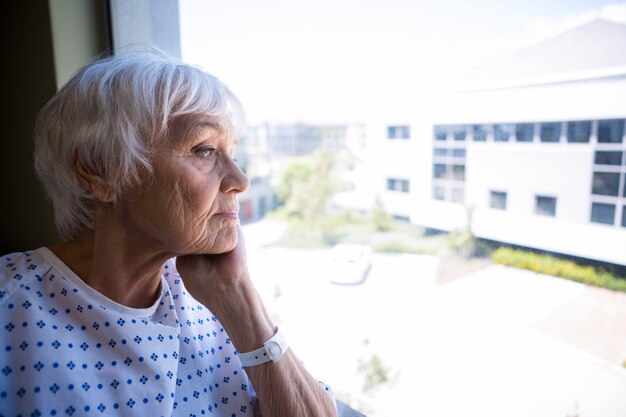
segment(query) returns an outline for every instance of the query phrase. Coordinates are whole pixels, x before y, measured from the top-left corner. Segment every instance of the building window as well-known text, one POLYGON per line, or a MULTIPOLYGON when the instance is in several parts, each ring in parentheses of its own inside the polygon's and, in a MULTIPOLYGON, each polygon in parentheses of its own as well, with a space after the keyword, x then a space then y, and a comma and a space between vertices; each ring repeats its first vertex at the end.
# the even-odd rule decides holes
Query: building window
POLYGON ((510 134, 511 128, 512 127, 508 124, 498 124, 494 125, 494 141, 499 142, 508 142, 510 134))
POLYGON ((464 181, 465 179, 465 165, 452 165, 452 179, 459 181, 464 181))
POLYGON ((448 149, 444 148, 433 148, 433 156, 436 157, 443 157, 447 156, 448 152, 448 149))
POLYGON ((619 184, 619 180, 620 174, 611 172, 594 172, 593 175, 592 190, 592 194, 601 195, 614 196, 618 196, 619 184))
POLYGON ((451 130, 452 130, 453 139, 456 141, 465 141, 466 137, 466 127, 463 125, 455 125, 457 126, 452 126, 451 130))
POLYGON ((596 151, 595 154, 594 163, 598 165, 621 165, 623 152, 619 151, 596 151))
POLYGON ((621 226, 626 228, 626 205, 622 206, 622 213, 621 226))
POLYGON ((507 193, 498 191, 490 191, 489 207, 495 209, 506 210, 507 198, 507 193))
POLYGON ((588 143, 590 138, 591 130, 591 121, 577 121, 575 122, 568 122, 567 129, 567 139, 569 143, 588 143))
POLYGON ((614 119, 612 120, 602 120, 598 122, 598 143, 622 143, 623 139, 624 131, 624 119, 614 119))
POLYGON ((395 191, 399 192, 408 193, 409 191, 409 180, 405 179, 388 178, 387 181, 387 189, 391 191, 395 191))
POLYGON ((616 206, 614 204, 598 203, 592 203, 591 222, 612 225, 614 224, 616 206))
POLYGON ((434 164, 433 167, 433 177, 436 179, 447 179, 447 166, 444 164, 434 164))
POLYGON ((550 142, 555 143, 560 141, 561 131, 561 123, 557 122, 551 122, 549 123, 542 123, 540 130, 540 138, 541 142, 550 142))
POLYGON ((534 123, 521 123, 516 125, 515 131, 516 141, 519 142, 532 142, 534 138, 534 123))
POLYGON ((444 201, 445 199, 445 188, 440 186, 434 186, 433 189, 433 199, 436 200, 444 201))
POLYGON ((387 129, 387 133, 388 139, 401 139, 405 140, 410 138, 410 126, 404 125, 400 126, 388 126, 387 129))
POLYGON ((452 155, 453 157, 464 158, 466 155, 466 150, 463 148, 453 148, 452 151, 452 155))
POLYGON ((536 196, 535 214, 540 215, 555 217, 556 211, 556 197, 542 196, 536 196))
POLYGON ((445 141, 447 138, 447 129, 443 126, 434 126, 433 129, 433 135, 435 140, 440 141, 445 141))
POLYGON ((472 132, 473 140, 476 141, 486 141, 487 137, 487 134, 488 130, 487 125, 473 125, 472 128, 472 132))
POLYGON ((457 203, 463 203, 464 201, 464 189, 460 188, 453 188, 452 190, 451 201, 457 203))

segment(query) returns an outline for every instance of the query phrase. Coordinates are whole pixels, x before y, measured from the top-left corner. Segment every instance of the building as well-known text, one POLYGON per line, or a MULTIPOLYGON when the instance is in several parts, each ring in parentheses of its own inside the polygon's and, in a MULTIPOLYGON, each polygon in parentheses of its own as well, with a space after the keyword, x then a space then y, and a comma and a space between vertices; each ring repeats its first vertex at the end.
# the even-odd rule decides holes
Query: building
POLYGON ((372 125, 369 134, 379 138, 374 145, 377 195, 392 214, 408 218, 417 225, 449 231, 470 224, 477 237, 626 266, 626 71, 626 25, 600 20, 595 20, 486 66, 477 68, 450 88, 429 99, 426 109, 399 123, 372 125))

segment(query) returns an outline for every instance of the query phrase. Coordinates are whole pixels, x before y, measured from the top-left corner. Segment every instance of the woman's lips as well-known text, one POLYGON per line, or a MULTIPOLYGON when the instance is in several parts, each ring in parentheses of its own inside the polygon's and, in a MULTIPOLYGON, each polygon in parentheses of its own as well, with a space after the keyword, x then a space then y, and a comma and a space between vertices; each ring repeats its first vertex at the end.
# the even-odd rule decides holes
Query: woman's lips
POLYGON ((215 214, 217 216, 228 219, 238 219, 239 217, 237 212, 220 212, 215 214))

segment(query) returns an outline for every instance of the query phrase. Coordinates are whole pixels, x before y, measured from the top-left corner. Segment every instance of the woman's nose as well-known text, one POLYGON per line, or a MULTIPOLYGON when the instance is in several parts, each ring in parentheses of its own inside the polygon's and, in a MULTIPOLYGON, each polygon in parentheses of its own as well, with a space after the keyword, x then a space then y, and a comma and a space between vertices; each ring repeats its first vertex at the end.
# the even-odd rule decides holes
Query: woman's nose
POLYGON ((230 192, 239 193, 244 192, 248 190, 250 186, 250 182, 248 178, 242 170, 232 158, 228 158, 226 170, 226 174, 222 180, 221 187, 221 191, 225 193, 232 193, 230 192))

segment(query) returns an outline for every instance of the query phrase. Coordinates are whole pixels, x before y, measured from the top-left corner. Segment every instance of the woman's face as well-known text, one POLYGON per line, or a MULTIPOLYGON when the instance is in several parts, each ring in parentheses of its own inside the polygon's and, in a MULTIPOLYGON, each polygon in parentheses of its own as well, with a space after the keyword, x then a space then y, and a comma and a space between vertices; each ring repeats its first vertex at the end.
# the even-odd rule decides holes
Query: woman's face
POLYGON ((183 117, 174 122, 167 139, 158 143, 152 151, 153 172, 147 175, 139 186, 125 192, 119 204, 119 208, 126 227, 146 238, 152 244, 176 255, 222 253, 233 249, 237 245, 238 204, 235 196, 249 188, 249 180, 236 164, 233 158, 237 141, 226 132, 218 119, 198 115, 183 117))

